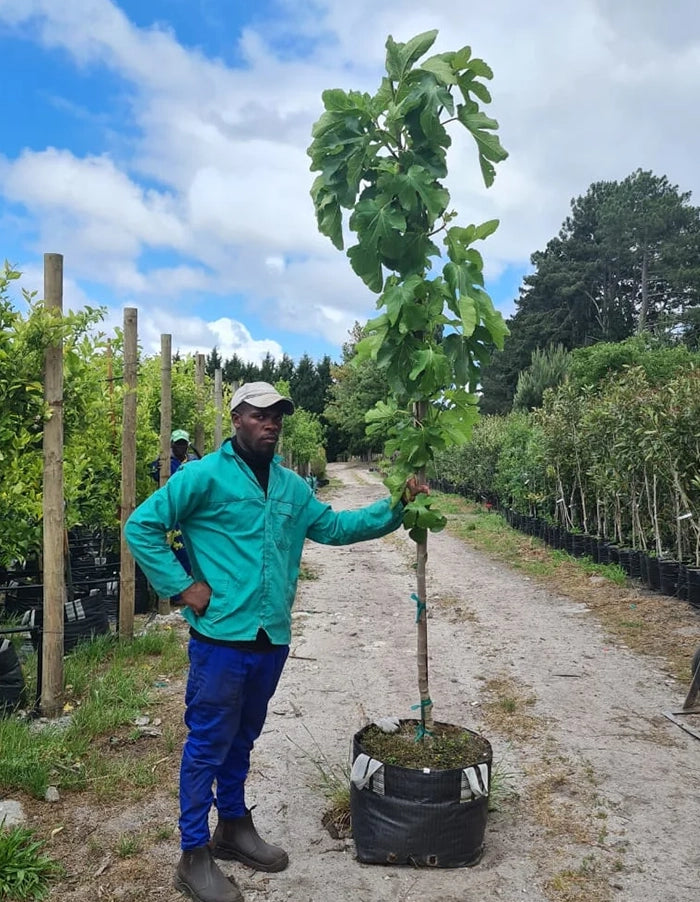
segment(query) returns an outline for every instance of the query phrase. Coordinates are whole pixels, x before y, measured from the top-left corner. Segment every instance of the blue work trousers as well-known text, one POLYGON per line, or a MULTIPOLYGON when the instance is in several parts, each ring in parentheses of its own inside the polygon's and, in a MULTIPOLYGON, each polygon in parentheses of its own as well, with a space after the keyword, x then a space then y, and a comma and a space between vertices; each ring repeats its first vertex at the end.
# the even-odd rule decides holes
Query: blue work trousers
POLYGON ((275 691, 289 651, 288 646, 279 646, 273 650, 260 652, 215 645, 191 638, 188 646, 190 666, 185 699, 185 722, 189 730, 183 751, 180 775, 180 825, 182 850, 191 849, 206 845, 210 838, 208 816, 214 800, 213 785, 216 781, 216 805, 220 817, 227 819, 243 816, 246 812, 244 786, 249 770, 251 750, 264 725, 268 704, 275 691))

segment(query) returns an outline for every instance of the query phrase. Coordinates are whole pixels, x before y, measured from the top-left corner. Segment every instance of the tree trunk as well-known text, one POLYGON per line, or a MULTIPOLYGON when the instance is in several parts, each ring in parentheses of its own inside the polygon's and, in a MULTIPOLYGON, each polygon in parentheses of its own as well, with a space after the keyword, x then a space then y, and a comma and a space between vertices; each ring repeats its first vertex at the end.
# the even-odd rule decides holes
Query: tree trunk
MULTIPOLYGON (((421 731, 421 736, 432 733, 434 728, 432 710, 433 706, 429 690, 428 645, 427 614, 426 570, 427 556, 427 536, 425 541, 417 543, 416 549, 417 605, 417 659, 418 685, 420 697, 421 731)), ((414 414, 417 422, 422 423, 425 418, 428 404, 422 400, 414 405, 414 414)), ((422 467, 416 475, 420 483, 425 482, 425 471, 422 467)))
POLYGON ((648 317, 649 288, 648 265, 648 248, 645 247, 643 252, 641 274, 641 302, 637 328, 637 332, 641 333, 645 331, 648 317))

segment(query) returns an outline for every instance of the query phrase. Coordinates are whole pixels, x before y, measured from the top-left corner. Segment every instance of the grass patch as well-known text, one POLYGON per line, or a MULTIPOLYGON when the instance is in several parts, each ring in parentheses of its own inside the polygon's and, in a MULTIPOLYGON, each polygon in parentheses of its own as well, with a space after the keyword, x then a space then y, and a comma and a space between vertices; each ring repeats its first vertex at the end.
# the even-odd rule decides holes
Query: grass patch
POLYGON ((546 725, 544 721, 533 713, 532 709, 536 702, 536 697, 523 691, 523 687, 505 675, 487 680, 483 685, 488 698, 482 704, 481 710, 487 727, 512 740, 525 740, 544 731, 546 725))
POLYGON ((0 720, 0 787, 4 790, 22 790, 37 798, 43 798, 48 786, 53 785, 65 790, 103 787, 108 793, 124 791, 125 787, 141 789, 154 785, 158 780, 151 759, 162 753, 162 747, 144 754, 105 755, 100 741, 105 735, 118 734, 128 727, 133 731, 133 721, 155 701, 154 686, 172 675, 184 673, 187 660, 182 638, 173 630, 154 630, 129 642, 118 642, 109 637, 101 637, 93 643, 81 644, 65 660, 65 712, 70 715, 67 723, 39 725, 29 720, 12 717, 0 720))
POLYGON ((349 764, 343 765, 330 761, 308 729, 304 726, 313 745, 313 752, 308 751, 287 737, 313 765, 317 773, 321 790, 328 804, 322 817, 322 823, 333 838, 341 838, 350 836, 350 769, 349 764))
POLYGON ((319 579, 319 572, 316 568, 303 561, 300 564, 298 580, 303 581, 313 581, 319 579))
POLYGON ((489 789, 489 811, 500 812, 504 810, 508 804, 519 799, 520 795, 516 787, 516 782, 519 775, 505 769, 502 763, 498 762, 492 766, 491 773, 491 781, 489 789))
POLYGON ((321 496, 334 490, 341 489, 344 485, 343 481, 336 477, 330 477, 330 478, 327 484, 318 488, 317 491, 317 496, 321 496))
POLYGON ((463 622, 478 622, 478 617, 476 613, 468 604, 465 600, 456 596, 442 593, 430 597, 430 605, 441 609, 452 615, 454 619, 463 622))
POLYGON ((43 852, 44 842, 35 838, 32 831, 22 826, 15 826, 8 828, 0 827, 0 899, 22 901, 44 899, 48 893, 51 883, 64 873, 62 866, 43 852))
POLYGON ((545 885, 548 894, 559 902, 601 902, 610 898, 611 894, 607 878, 597 858, 590 854, 583 857, 580 864, 574 868, 563 869, 550 878, 545 885))
POLYGON ((143 842, 141 836, 136 833, 127 833, 119 836, 114 849, 115 853, 118 857, 123 859, 133 857, 141 852, 143 848, 143 842))
POLYGON ((606 803, 596 792, 597 779, 592 765, 584 761, 568 759, 560 755, 553 756, 543 753, 540 760, 529 768, 531 779, 524 794, 524 802, 528 810, 551 839, 552 855, 540 860, 546 896, 554 902, 608 902, 613 897, 609 877, 625 867, 621 857, 612 857, 606 843, 608 832, 606 821, 608 816, 606 803), (598 857, 590 853, 591 847, 596 847, 604 853, 598 857))

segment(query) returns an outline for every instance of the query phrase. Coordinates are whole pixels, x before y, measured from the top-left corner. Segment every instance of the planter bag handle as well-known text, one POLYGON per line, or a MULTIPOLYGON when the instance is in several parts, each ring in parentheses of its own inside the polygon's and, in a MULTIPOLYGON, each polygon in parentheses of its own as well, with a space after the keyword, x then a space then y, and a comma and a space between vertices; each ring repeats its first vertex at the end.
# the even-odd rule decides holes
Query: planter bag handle
POLYGON ((360 753, 355 759, 353 763, 350 778, 353 785, 360 790, 368 788, 370 781, 376 773, 376 777, 372 782, 372 789, 379 794, 384 795, 384 783, 382 770, 384 766, 382 762, 372 758, 364 753, 360 753))
POLYGON ((480 798, 487 797, 489 793, 488 778, 488 766, 483 763, 477 765, 464 768, 462 772, 462 781, 460 801, 468 801, 473 798, 480 798))

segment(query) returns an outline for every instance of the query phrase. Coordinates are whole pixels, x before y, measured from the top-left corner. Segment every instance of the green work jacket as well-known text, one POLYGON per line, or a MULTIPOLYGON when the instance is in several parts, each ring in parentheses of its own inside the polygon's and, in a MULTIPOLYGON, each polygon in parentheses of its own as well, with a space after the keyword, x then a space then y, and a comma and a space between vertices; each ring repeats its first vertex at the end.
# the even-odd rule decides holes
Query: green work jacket
POLYGON ((271 462, 267 496, 251 471, 227 440, 219 450, 178 469, 163 487, 138 506, 125 524, 125 536, 134 557, 160 597, 176 596, 195 581, 205 581, 213 590, 208 608, 200 617, 184 606, 183 617, 202 635, 225 641, 254 640, 260 628, 265 630, 273 644, 289 644, 291 637, 291 611, 294 600, 305 538, 324 544, 341 545, 376 538, 395 530, 403 520, 402 504, 392 508, 389 497, 357 510, 337 512, 317 499, 305 480, 280 464, 278 456, 271 462), (193 569, 190 577, 173 555, 166 534, 178 524, 193 569))

